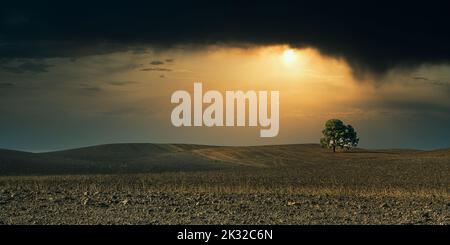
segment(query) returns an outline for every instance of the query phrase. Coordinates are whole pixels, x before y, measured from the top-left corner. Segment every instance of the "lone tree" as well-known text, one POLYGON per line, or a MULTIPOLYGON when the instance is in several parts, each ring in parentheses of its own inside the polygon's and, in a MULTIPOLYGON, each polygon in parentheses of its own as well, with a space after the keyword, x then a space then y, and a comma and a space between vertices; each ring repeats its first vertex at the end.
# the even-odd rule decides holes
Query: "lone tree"
POLYGON ((359 139, 355 130, 351 125, 345 125, 341 120, 337 119, 330 119, 325 123, 325 127, 322 132, 324 137, 320 139, 320 143, 322 147, 332 148, 334 153, 336 150, 336 146, 342 149, 344 148, 348 150, 352 148, 357 146, 359 139))

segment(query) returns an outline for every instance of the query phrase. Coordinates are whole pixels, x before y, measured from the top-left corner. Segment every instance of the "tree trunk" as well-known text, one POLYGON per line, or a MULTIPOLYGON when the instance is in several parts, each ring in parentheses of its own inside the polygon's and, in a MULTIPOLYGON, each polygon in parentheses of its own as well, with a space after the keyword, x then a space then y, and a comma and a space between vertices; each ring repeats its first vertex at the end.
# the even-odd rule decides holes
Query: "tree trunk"
POLYGON ((334 154, 336 151, 335 148, 336 150, 336 146, 334 145, 333 145, 333 150, 334 154))

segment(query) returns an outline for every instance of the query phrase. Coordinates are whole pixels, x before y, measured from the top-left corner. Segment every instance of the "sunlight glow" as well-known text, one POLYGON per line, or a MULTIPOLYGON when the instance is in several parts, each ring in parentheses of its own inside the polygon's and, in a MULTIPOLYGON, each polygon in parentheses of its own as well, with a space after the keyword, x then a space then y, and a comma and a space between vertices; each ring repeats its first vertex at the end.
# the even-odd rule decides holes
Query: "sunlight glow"
POLYGON ((290 64, 294 63, 297 59, 297 55, 293 49, 286 49, 285 51, 284 49, 283 56, 283 60, 285 64, 290 64))

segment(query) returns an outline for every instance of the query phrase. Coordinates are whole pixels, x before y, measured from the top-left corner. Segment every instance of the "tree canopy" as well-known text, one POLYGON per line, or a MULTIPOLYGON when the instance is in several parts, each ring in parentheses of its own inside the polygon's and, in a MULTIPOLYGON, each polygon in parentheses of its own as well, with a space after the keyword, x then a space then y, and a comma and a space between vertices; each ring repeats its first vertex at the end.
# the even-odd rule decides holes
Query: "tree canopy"
POLYGON ((320 139, 320 143, 322 147, 327 147, 333 149, 333 152, 335 152, 337 147, 344 149, 351 149, 357 146, 359 139, 355 130, 351 125, 345 125, 342 120, 336 119, 330 119, 325 123, 325 127, 322 131, 324 137, 320 139))

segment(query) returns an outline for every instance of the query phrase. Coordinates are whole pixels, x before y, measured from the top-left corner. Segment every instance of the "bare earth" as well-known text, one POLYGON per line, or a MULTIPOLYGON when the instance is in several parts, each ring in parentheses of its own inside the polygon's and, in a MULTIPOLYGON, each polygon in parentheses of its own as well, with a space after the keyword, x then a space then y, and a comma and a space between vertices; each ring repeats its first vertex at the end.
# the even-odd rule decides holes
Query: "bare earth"
POLYGON ((448 150, 432 151, 362 151, 333 154, 314 145, 292 145, 291 146, 227 147, 194 149, 196 157, 209 160, 213 164, 226 167, 218 169, 196 169, 192 171, 160 171, 154 172, 87 175, 59 174, 48 176, 29 175, 25 176, 0 176, 0 224, 450 224, 450 155, 448 150))

